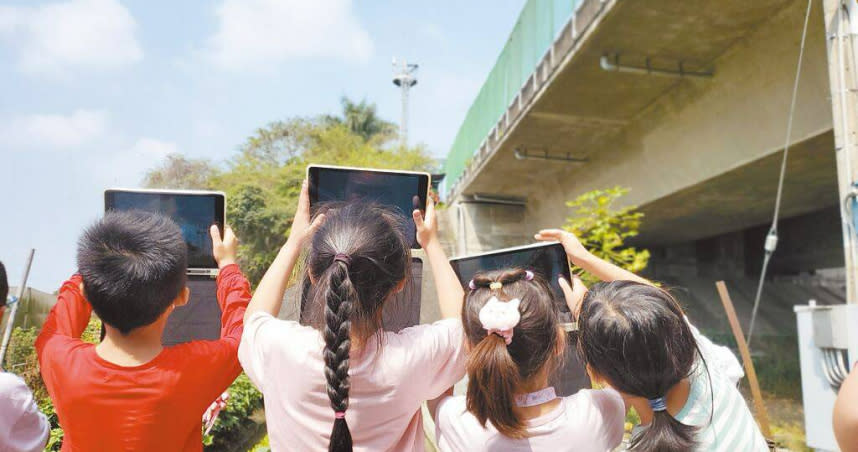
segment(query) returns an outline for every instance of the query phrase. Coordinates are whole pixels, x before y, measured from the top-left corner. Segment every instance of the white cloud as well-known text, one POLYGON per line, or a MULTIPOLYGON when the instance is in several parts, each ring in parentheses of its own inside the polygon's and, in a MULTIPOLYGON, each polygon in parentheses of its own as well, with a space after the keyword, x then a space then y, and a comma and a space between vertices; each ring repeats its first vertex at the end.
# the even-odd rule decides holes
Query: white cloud
POLYGON ((98 180, 106 186, 116 186, 131 187, 139 185, 148 170, 161 163, 167 155, 178 152, 177 143, 146 137, 138 139, 128 147, 119 146, 117 151, 91 156, 91 162, 89 168, 94 169, 93 174, 98 174, 98 180))
POLYGON ((56 114, 39 114, 14 117, 4 125, 0 126, 0 142, 10 149, 40 149, 59 150, 78 147, 102 137, 106 131, 108 119, 106 112, 99 110, 89 110, 79 109, 68 115, 56 114))
POLYGON ((312 57, 337 58, 348 61, 366 62, 372 54, 373 46, 370 36, 362 27, 353 11, 351 0, 224 0, 217 8, 218 29, 208 42, 207 53, 214 63, 223 68, 235 70, 259 69, 272 66, 290 59, 312 57))
POLYGON ((135 36, 136 22, 127 9, 116 0, 71 0, 33 7, 0 6, 0 41, 5 41, 18 52, 18 69, 27 73, 61 77, 74 70, 96 70, 113 69, 135 63, 142 58, 143 53, 135 36))
POLYGON ((178 152, 178 147, 176 143, 172 142, 163 141, 151 138, 140 138, 124 153, 123 157, 129 159, 133 158, 142 163, 147 161, 158 162, 169 154, 178 152))

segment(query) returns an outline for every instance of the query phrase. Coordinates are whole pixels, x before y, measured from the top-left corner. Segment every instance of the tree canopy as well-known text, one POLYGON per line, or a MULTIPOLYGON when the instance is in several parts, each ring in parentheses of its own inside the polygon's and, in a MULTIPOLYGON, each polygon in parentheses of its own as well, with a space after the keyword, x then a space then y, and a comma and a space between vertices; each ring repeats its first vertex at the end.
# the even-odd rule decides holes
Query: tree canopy
POLYGON ((389 145, 393 124, 376 117, 375 106, 364 101, 357 103, 343 99, 343 117, 320 116, 313 118, 293 118, 273 122, 255 131, 240 147, 235 155, 219 169, 206 161, 187 159, 179 155, 170 156, 158 167, 149 172, 144 182, 147 187, 217 189, 227 193, 227 220, 241 240, 240 257, 242 268, 252 282, 258 281, 288 236, 302 182, 309 163, 408 170, 433 170, 435 163, 423 146, 401 148, 389 145))

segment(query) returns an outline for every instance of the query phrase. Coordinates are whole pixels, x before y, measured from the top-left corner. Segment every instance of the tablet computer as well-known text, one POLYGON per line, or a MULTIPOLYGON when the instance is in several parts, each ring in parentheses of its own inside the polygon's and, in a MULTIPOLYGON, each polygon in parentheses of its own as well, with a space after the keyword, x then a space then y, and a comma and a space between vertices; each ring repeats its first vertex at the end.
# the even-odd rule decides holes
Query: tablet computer
POLYGON ((217 283, 214 277, 203 275, 189 275, 187 282, 187 286, 191 292, 187 304, 176 307, 169 316, 164 330, 162 334, 162 345, 167 346, 175 345, 194 340, 216 340, 220 338, 222 312, 216 298, 217 290, 217 283))
POLYGON ((550 384, 555 387, 558 395, 565 396, 574 394, 581 389, 590 388, 591 384, 583 364, 575 351, 577 342, 577 333, 563 293, 558 281, 558 277, 564 277, 567 281, 571 281, 570 265, 565 251, 561 244, 555 243, 542 243, 492 251, 475 255, 450 259, 450 263, 466 291, 469 282, 477 272, 509 268, 519 268, 533 271, 548 282, 553 293, 555 305, 558 309, 560 320, 566 330, 573 333, 567 336, 567 345, 562 367, 550 376, 550 384))
POLYGON ((451 265, 463 286, 467 289, 468 284, 477 272, 498 270, 506 268, 519 268, 532 271, 543 278, 549 285, 554 295, 555 303, 561 315, 560 322, 571 322, 571 316, 558 280, 561 276, 571 282, 570 266, 566 252, 560 243, 550 242, 504 249, 463 257, 457 257, 450 259, 451 265))
POLYGON ((375 202, 393 208, 407 218, 404 223, 407 229, 404 233, 410 239, 412 248, 419 248, 416 238, 416 229, 411 213, 415 208, 425 211, 430 183, 430 174, 422 172, 400 171, 316 165, 309 165, 307 171, 311 211, 320 204, 328 202, 359 200, 375 202))
POLYGON ((212 253, 212 243, 209 229, 212 224, 217 224, 222 234, 225 220, 225 193, 215 191, 120 189, 109 189, 104 192, 105 211, 116 210, 140 210, 164 214, 177 223, 188 246, 188 274, 217 275, 217 264, 212 253))

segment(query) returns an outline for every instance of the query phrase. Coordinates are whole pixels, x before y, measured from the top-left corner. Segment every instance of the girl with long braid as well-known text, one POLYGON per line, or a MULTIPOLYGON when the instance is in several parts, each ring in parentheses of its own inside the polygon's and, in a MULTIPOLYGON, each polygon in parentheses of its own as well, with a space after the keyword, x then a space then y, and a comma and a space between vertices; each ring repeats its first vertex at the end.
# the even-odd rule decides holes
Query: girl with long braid
POLYGON ((419 211, 413 211, 418 241, 425 251, 435 279, 442 320, 430 325, 418 325, 393 334, 382 330, 382 310, 386 302, 405 286, 411 260, 409 242, 401 231, 401 217, 377 205, 356 203, 330 206, 311 220, 305 181, 290 236, 258 286, 246 311, 244 331, 239 349, 239 359, 248 376, 264 394, 269 437, 273 450, 328 451, 422 451, 424 442, 420 404, 439 395, 464 376, 463 330, 458 317, 465 294, 439 243, 433 203, 430 199, 425 216, 419 211), (311 312, 309 326, 276 318, 295 263, 308 242, 307 270, 312 286, 309 296, 311 312))

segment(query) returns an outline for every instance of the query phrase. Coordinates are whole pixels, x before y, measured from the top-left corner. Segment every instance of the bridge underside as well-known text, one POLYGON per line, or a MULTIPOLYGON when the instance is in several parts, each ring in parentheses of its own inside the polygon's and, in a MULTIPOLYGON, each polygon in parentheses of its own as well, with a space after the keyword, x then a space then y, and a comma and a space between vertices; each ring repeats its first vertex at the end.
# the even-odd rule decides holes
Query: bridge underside
MULTIPOLYGON (((560 57, 552 74, 495 141, 490 152, 479 152, 452 193, 454 201, 470 199, 473 195, 519 198, 527 204, 522 223, 529 230, 562 223, 565 218, 564 202, 587 190, 622 185, 632 190, 623 202, 641 206, 647 216, 639 243, 658 245, 699 239, 760 224, 771 217, 801 30, 806 2, 791 0, 722 1, 690 0, 650 0, 606 2, 603 9, 593 15, 592 24, 561 62, 560 57), (619 55, 620 65, 675 69, 681 60, 684 71, 713 72, 712 78, 677 78, 609 71, 600 67, 600 57, 619 55), (581 158, 583 163, 541 159, 546 155, 551 158, 581 158)), ((821 10, 812 14, 794 127, 782 216, 800 215, 838 203, 824 35, 821 10)))
MULTIPOLYGON (((572 45, 559 38, 554 47, 569 49, 551 58, 551 71, 539 67, 532 86, 526 84, 519 96, 520 104, 513 104, 467 166, 464 176, 452 186, 449 221, 456 232, 458 255, 529 243, 538 228, 561 226, 571 214, 565 203, 586 191, 619 186, 631 189, 621 203, 640 206, 645 215, 641 232, 632 244, 648 248, 653 253, 646 274, 675 288, 691 310, 717 323, 705 326, 728 332, 725 320, 706 310, 720 311, 713 283, 720 278, 730 281, 739 315, 747 319, 761 265, 763 242, 772 216, 806 4, 805 0, 682 0, 612 1, 586 0, 580 11, 590 22, 572 45), (627 66, 677 69, 680 61, 685 71, 712 72, 712 77, 669 77, 604 70, 599 64, 603 55, 614 63, 627 66)), ((780 244, 769 268, 774 281, 763 297, 762 334, 794 334, 792 307, 813 298, 824 304, 844 301, 843 254, 824 24, 820 6, 814 2, 797 100, 781 211, 780 244)))
MULTIPOLYGON (((683 242, 770 223, 772 219, 779 175, 783 154, 779 152, 766 156, 725 173, 651 202, 642 207, 645 217, 641 233, 636 242, 651 245, 663 245, 683 242)), ((788 218, 837 205, 838 196, 833 136, 830 131, 790 146, 780 214, 780 218, 788 218)))

